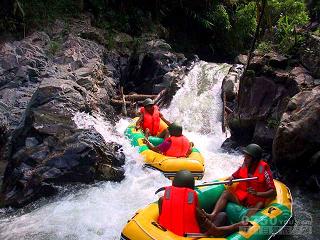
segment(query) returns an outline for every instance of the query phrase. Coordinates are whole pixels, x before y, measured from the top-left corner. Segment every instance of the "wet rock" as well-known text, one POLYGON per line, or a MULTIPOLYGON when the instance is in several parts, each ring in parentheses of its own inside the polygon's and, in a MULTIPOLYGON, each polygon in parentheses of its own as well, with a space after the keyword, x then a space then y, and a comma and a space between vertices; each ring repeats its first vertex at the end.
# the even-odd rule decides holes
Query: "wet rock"
POLYGON ((252 142, 258 143, 265 148, 264 149, 264 150, 269 151, 271 151, 271 148, 276 131, 279 124, 279 120, 276 120, 270 119, 265 122, 266 121, 259 121, 256 123, 252 139, 252 142))
POLYGON ((318 36, 312 35, 308 35, 305 44, 301 47, 301 51, 300 56, 302 64, 308 69, 315 78, 320 78, 320 67, 319 69, 320 63, 320 37, 318 36))
POLYGON ((137 52, 132 55, 129 60, 129 63, 125 70, 127 73, 123 80, 129 86, 133 86, 133 89, 129 90, 136 92, 143 92, 147 94, 158 94, 162 89, 159 87, 155 89, 152 87, 156 84, 161 84, 164 76, 168 73, 184 65, 188 62, 184 55, 175 53, 171 51, 171 46, 162 40, 156 39, 142 43, 137 52))
POLYGON ((94 89, 94 85, 93 80, 91 77, 83 77, 81 78, 76 81, 77 83, 78 84, 83 87, 87 90, 92 90, 94 89))
POLYGON ((247 63, 248 56, 246 55, 241 54, 237 56, 235 60, 235 63, 238 64, 246 65, 247 63))
POLYGON ((0 69, 2 69, 0 76, 0 97, 2 104, 6 106, 6 111, 10 113, 7 116, 9 131, 10 132, 17 127, 29 101, 41 81, 41 75, 46 73, 48 61, 45 50, 50 40, 49 36, 43 32, 36 32, 23 40, 10 43, 5 43, 0 50, 0 69))
POLYGON ((288 169, 298 169, 301 171, 308 169, 310 166, 313 170, 320 169, 320 165, 316 157, 313 158, 317 160, 309 160, 320 150, 320 140, 319 136, 320 126, 319 122, 320 116, 320 88, 319 86, 312 89, 314 90, 301 92, 290 100, 295 104, 294 108, 290 107, 283 115, 273 143, 273 154, 274 160, 281 170, 288 169))
POLYGON ((293 90, 289 83, 279 83, 265 76, 248 78, 244 78, 243 90, 240 97, 240 100, 237 111, 229 116, 228 120, 228 124, 231 130, 232 135, 236 141, 238 141, 244 145, 253 141, 270 150, 272 142, 271 140, 274 136, 275 132, 273 128, 270 128, 270 124, 274 125, 275 122, 279 122, 281 117, 287 106, 290 97, 298 92, 293 90))
POLYGON ((243 71, 243 67, 244 66, 236 64, 238 65, 233 65, 230 69, 228 74, 225 77, 222 83, 222 98, 224 93, 226 95, 226 99, 228 102, 232 102, 236 97, 238 93, 239 89, 240 76, 241 76, 243 71))
POLYGON ((260 73, 262 70, 267 61, 265 57, 260 55, 255 55, 250 62, 249 67, 248 65, 248 70, 252 70, 256 73, 260 73))
POLYGON ((273 52, 271 53, 270 53, 265 56, 268 60, 268 63, 271 67, 276 68, 286 69, 288 65, 288 58, 281 55, 277 53, 273 52))
POLYGON ((29 138, 26 138, 25 143, 26 148, 31 148, 37 146, 39 143, 37 139, 33 137, 29 138))
POLYGON ((287 71, 281 70, 276 70, 272 73, 274 73, 274 79, 276 82, 283 83, 287 82, 289 78, 289 73, 287 71))
POLYGON ((234 140, 230 137, 226 139, 221 146, 222 149, 228 152, 234 152, 235 150, 239 150, 240 145, 238 144, 240 143, 234 140))
MULTIPOLYGON (((118 67, 114 66, 114 72, 109 71, 104 65, 103 60, 104 56, 112 56, 112 54, 106 53, 101 45, 72 34, 65 35, 65 40, 55 55, 46 57, 50 39, 47 34, 36 33, 23 41, 5 45, 1 50, 0 61, 0 70, 4 73, 0 75, 0 112, 11 128, 5 158, 9 161, 5 173, 0 198, 1 206, 22 206, 43 196, 49 196, 56 192, 55 185, 73 182, 79 182, 90 183, 96 180, 120 181, 124 176, 124 171, 122 167, 124 163, 124 157, 120 147, 114 143, 106 143, 100 134, 93 130, 80 130, 73 121, 74 113, 83 112, 98 114, 112 122, 116 120, 114 109, 109 105, 110 97, 115 95, 115 83, 113 77, 119 76, 118 67)), ((5 121, 0 119, 0 125, 5 121)))
POLYGON ((8 205, 20 207, 42 196, 47 196, 48 189, 52 189, 49 193, 55 193, 55 189, 54 184, 59 184, 73 182, 80 182, 89 183, 94 181, 94 179, 119 181, 123 179, 124 175, 124 171, 121 165, 125 162, 118 146, 114 143, 105 143, 101 135, 93 130, 64 130, 60 125, 61 130, 52 135, 47 132, 45 133, 33 130, 26 131, 26 127, 22 127, 21 132, 17 132, 12 141, 12 153, 16 152, 9 163, 4 177, 1 203, 6 206, 8 205), (32 148, 28 146, 23 146, 21 140, 25 135, 29 137, 36 135, 40 143, 32 148), (108 171, 102 171, 107 164, 109 166, 108 171))
POLYGON ((290 72, 290 77, 299 85, 301 89, 313 87, 314 85, 314 80, 312 76, 310 74, 308 70, 301 66, 297 66, 299 67, 294 67, 290 72))

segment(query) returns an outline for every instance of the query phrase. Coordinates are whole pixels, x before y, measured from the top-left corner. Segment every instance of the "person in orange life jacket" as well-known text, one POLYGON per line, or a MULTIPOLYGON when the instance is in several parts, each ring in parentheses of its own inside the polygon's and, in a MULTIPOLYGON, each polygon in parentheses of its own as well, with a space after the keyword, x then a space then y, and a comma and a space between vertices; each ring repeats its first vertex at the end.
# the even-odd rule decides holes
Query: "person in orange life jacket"
POLYGON ((159 134, 160 119, 161 119, 168 125, 172 124, 167 120, 166 120, 160 112, 158 106, 154 104, 153 99, 152 101, 149 97, 143 101, 143 106, 140 110, 140 116, 136 123, 136 128, 142 128, 142 129, 145 133, 146 139, 150 136, 148 135, 161 137, 163 138, 168 136, 168 132, 169 131, 165 130, 160 133, 159 134))
POLYGON ((186 233, 204 233, 209 236, 221 237, 232 233, 239 230, 240 227, 246 226, 246 223, 239 223, 228 226, 224 226, 227 220, 227 217, 225 213, 219 213, 213 223, 199 208, 198 196, 194 189, 194 179, 192 173, 186 170, 183 170, 176 173, 171 186, 165 188, 164 196, 159 198, 158 202, 159 210, 159 214, 158 223, 163 227, 177 235, 182 236, 186 233))
POLYGON ((176 157, 187 157, 192 151, 193 143, 188 140, 182 133, 182 126, 176 124, 176 123, 172 123, 174 124, 169 125, 168 130, 170 137, 165 138, 164 142, 157 146, 155 146, 147 139, 144 140, 144 143, 152 150, 167 156, 176 157))
POLYGON ((250 144, 243 150, 244 154, 244 161, 242 166, 235 172, 226 180, 230 180, 229 185, 231 185, 233 179, 253 177, 258 177, 258 179, 253 181, 245 182, 240 182, 234 190, 225 190, 218 200, 212 213, 207 215, 209 218, 214 219, 219 212, 223 210, 228 202, 230 201, 249 208, 249 209, 246 215, 249 217, 255 214, 259 210, 264 207, 266 200, 269 198, 275 197, 277 195, 271 171, 268 164, 261 159, 262 154, 262 150, 260 146, 256 144, 250 144))

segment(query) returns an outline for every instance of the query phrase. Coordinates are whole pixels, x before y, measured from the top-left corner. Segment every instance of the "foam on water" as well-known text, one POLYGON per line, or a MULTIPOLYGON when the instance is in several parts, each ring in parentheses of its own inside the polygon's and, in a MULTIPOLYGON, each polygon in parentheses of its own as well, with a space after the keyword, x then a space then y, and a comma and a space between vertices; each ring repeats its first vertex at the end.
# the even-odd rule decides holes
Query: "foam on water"
MULTIPOLYGON (((126 156, 125 172, 126 178, 120 183, 102 182, 73 192, 47 203, 28 213, 3 213, 0 222, 0 239, 79 239, 83 240, 108 239, 119 239, 120 234, 123 227, 136 210, 144 206, 148 203, 157 200, 158 196, 154 195, 155 190, 162 186, 169 185, 170 181, 163 177, 159 172, 142 168, 142 158, 122 134, 129 123, 130 119, 121 119, 114 127, 99 116, 94 117, 79 112, 74 119, 80 128, 94 128, 103 135, 106 142, 113 141, 123 144, 123 150, 126 156)), ((178 91, 168 109, 161 110, 169 120, 181 123, 184 127, 186 136, 195 143, 196 147, 201 151, 206 160, 206 172, 203 180, 209 180, 231 174, 241 163, 240 156, 227 154, 220 151, 220 147, 225 138, 221 131, 221 104, 220 93, 221 83, 230 66, 225 64, 211 64, 200 61, 186 77, 184 86, 178 91)))

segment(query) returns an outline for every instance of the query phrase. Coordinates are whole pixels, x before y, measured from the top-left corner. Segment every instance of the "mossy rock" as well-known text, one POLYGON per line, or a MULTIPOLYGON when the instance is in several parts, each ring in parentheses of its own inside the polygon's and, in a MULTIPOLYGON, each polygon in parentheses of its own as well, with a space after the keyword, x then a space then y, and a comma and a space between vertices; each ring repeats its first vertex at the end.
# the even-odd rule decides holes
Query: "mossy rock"
POLYGON ((295 102, 291 101, 290 100, 287 106, 287 111, 293 111, 297 109, 297 104, 295 102))
POLYGON ((254 70, 247 70, 245 74, 245 77, 251 78, 255 78, 256 75, 254 70))

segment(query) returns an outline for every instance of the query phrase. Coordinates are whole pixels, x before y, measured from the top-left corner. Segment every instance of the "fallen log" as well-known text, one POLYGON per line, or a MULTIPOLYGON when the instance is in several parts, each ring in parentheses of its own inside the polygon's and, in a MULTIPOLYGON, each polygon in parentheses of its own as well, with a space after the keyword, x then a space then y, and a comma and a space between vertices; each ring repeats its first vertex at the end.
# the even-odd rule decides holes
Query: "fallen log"
MULTIPOLYGON (((158 96, 159 95, 144 95, 146 94, 142 95, 135 94, 133 95, 124 95, 125 99, 130 100, 137 100, 135 101, 141 100, 145 100, 146 98, 150 98, 152 99, 158 96)), ((121 99, 122 97, 123 96, 118 96, 114 99, 121 99)))
POLYGON ((225 110, 228 114, 233 113, 233 110, 226 106, 225 105, 225 110))
POLYGON ((130 105, 134 104, 130 101, 125 101, 117 99, 111 99, 110 102, 112 105, 119 105, 123 106, 125 102, 125 105, 130 105))
POLYGON ((127 115, 126 103, 125 96, 123 91, 123 87, 122 85, 120 89, 122 100, 122 112, 126 117, 127 115))
POLYGON ((226 124, 227 120, 226 122, 226 94, 224 91, 223 96, 223 105, 222 109, 223 107, 222 116, 222 132, 225 133, 226 131, 226 126, 227 128, 226 124))

